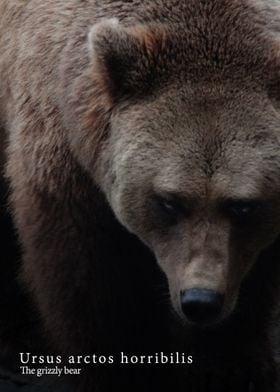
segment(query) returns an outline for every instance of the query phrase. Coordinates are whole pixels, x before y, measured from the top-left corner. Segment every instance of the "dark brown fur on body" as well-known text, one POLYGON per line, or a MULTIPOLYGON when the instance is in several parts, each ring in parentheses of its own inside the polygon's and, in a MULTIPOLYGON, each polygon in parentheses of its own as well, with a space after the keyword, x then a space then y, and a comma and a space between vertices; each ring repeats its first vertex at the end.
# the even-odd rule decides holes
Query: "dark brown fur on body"
POLYGON ((187 368, 123 367, 99 367, 83 381, 78 390, 111 391, 112 386, 144 391, 159 389, 206 391, 278 391, 277 373, 270 333, 273 320, 272 316, 279 299, 278 287, 280 216, 280 116, 279 112, 280 38, 280 6, 274 0, 148 1, 3 1, 0 5, 0 121, 9 134, 7 174, 11 185, 11 203, 24 254, 21 280, 31 292, 42 318, 48 337, 55 348, 67 353, 140 353, 169 350, 193 353, 195 364, 187 368), (185 320, 180 307, 180 291, 194 287, 212 289, 223 293, 225 300, 219 323, 211 327, 192 326, 185 320), (257 213, 252 225, 240 225, 231 217, 233 201, 257 202, 257 213), (172 221, 162 213, 158 198, 176 204, 176 219, 172 221), (179 317, 173 321, 168 304, 162 298, 168 291, 168 284, 172 308, 179 317), (157 268, 152 252, 164 274, 157 268))

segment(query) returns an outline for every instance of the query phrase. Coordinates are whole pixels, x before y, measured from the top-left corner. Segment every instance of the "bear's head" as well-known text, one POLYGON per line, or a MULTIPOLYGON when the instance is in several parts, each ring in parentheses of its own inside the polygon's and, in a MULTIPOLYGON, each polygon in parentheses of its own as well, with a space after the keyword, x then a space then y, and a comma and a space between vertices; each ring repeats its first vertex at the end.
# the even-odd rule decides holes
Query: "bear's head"
POLYGON ((172 306, 183 320, 202 325, 214 323, 226 318, 234 309, 242 281, 250 272, 262 251, 275 241, 280 233, 280 114, 277 107, 277 50, 263 35, 256 46, 246 19, 242 29, 233 29, 232 37, 221 30, 219 35, 211 31, 192 30, 183 25, 178 25, 175 30, 164 24, 122 26, 116 19, 99 22, 89 33, 90 71, 94 80, 92 91, 95 100, 89 106, 83 138, 77 133, 70 140, 77 157, 92 175, 104 193, 118 220, 151 249, 168 281, 172 306))

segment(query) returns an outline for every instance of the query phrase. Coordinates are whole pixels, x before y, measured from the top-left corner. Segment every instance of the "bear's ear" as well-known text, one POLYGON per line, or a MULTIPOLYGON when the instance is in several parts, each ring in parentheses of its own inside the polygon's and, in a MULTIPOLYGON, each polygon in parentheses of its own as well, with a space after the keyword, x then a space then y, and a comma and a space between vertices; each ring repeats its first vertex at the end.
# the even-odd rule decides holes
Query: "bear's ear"
POLYGON ((131 27, 125 27, 121 26, 117 19, 107 19, 93 26, 89 34, 89 45, 91 60, 93 64, 93 70, 97 75, 105 83, 109 93, 113 99, 119 99, 124 97, 145 94, 152 90, 160 73, 156 70, 158 55, 164 42, 164 34, 163 30, 155 27, 153 28, 143 25, 138 25, 131 27))

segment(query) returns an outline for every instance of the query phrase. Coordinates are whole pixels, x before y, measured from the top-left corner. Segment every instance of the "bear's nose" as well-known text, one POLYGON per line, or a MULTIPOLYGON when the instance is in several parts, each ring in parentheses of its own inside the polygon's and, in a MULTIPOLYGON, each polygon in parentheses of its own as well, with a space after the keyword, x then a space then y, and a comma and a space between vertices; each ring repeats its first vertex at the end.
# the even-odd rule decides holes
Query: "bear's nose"
POLYGON ((206 324, 214 322, 217 319, 221 312, 224 300, 224 296, 216 291, 208 289, 194 288, 181 292, 181 303, 182 309, 187 319, 192 322, 196 324, 206 324))

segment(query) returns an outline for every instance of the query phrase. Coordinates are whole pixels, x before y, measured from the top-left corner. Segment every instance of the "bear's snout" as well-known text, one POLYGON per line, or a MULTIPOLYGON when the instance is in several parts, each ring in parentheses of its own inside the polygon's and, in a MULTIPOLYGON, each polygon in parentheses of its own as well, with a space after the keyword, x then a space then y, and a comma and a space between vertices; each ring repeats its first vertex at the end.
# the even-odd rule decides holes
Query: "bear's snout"
POLYGON ((212 323, 216 321, 219 317, 221 313, 224 301, 224 295, 211 289, 193 288, 181 292, 181 304, 183 312, 189 322, 202 325, 212 323))

